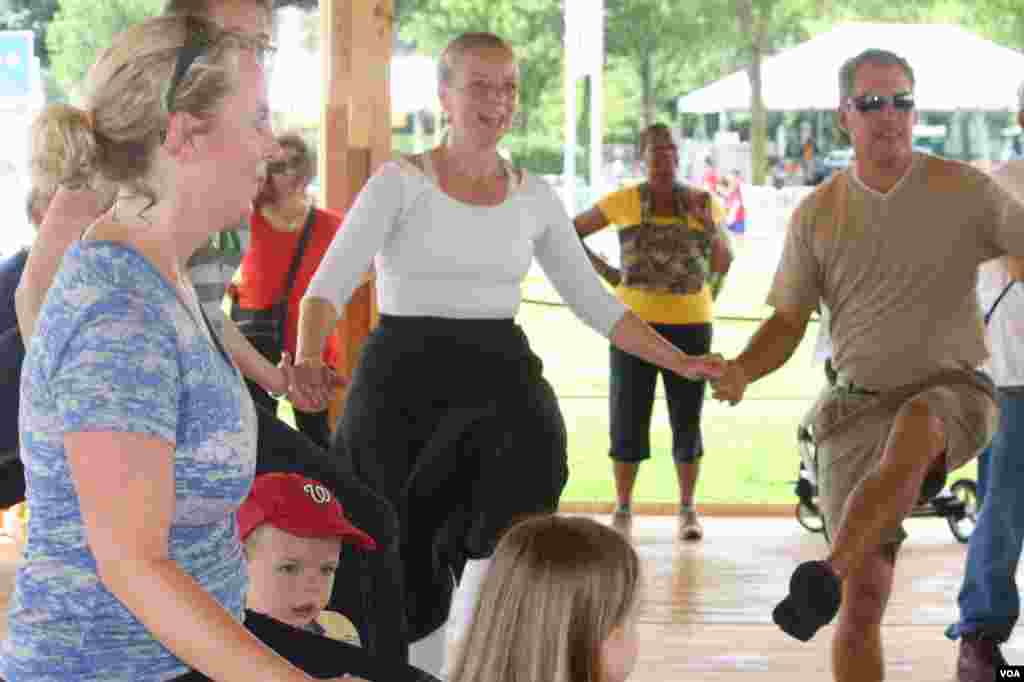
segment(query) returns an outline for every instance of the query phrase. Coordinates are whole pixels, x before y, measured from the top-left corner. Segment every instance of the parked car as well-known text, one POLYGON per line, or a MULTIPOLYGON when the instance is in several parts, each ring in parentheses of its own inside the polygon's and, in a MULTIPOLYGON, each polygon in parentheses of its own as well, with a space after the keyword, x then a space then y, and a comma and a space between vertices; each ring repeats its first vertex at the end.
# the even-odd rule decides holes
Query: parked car
POLYGON ((810 184, 816 185, 826 180, 835 173, 848 167, 851 163, 854 157, 854 149, 847 147, 843 147, 833 149, 821 157, 816 158, 815 173, 810 184))

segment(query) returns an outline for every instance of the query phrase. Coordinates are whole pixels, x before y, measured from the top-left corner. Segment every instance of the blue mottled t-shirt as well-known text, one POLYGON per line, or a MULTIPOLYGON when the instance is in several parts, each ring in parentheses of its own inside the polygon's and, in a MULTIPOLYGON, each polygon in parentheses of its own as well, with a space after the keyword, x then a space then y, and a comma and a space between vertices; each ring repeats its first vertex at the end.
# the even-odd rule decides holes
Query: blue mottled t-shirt
POLYGON ((127 245, 87 240, 70 247, 44 304, 22 374, 20 430, 30 516, 24 562, 18 571, 9 613, 9 635, 0 655, 0 673, 7 681, 163 681, 188 671, 100 582, 89 546, 63 443, 64 433, 91 431, 112 431, 151 435, 174 443, 176 503, 169 538, 169 555, 238 620, 242 619, 247 576, 234 514, 251 487, 256 464, 255 410, 238 372, 212 342, 194 299, 185 303, 149 261, 127 245))

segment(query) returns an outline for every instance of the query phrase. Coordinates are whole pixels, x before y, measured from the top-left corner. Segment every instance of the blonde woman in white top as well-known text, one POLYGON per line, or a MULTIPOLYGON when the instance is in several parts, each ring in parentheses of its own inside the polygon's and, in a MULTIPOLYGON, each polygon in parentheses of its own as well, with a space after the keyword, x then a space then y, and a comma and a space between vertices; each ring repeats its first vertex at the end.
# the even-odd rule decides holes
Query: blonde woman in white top
POLYGON ((365 345, 338 429, 349 448, 355 473, 394 504, 400 516, 408 620, 412 662, 435 672, 440 669, 453 577, 461 572, 464 584, 476 584, 486 564, 465 561, 487 559, 500 533, 522 514, 554 511, 567 477, 566 430, 553 390, 541 374, 541 365, 514 319, 521 300, 520 285, 535 257, 575 315, 621 348, 680 374, 694 376, 717 373, 716 359, 690 357, 667 342, 605 290, 597 278, 554 191, 540 179, 511 166, 497 152, 497 144, 512 125, 518 104, 519 68, 512 48, 494 34, 472 33, 454 39, 439 59, 439 96, 450 123, 446 143, 426 153, 383 165, 359 195, 302 301, 298 347, 300 381, 316 373, 323 343, 371 260, 375 260, 381 323, 365 345))

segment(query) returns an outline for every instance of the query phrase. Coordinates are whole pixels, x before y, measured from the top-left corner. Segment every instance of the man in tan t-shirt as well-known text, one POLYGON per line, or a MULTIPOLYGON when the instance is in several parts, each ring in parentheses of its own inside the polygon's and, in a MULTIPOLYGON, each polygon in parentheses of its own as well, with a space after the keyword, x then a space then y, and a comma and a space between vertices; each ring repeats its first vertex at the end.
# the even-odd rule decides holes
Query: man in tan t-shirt
POLYGON ((882 680, 884 676, 880 624, 891 591, 896 551, 904 536, 901 524, 924 492, 941 488, 946 472, 967 463, 991 439, 997 416, 991 385, 972 371, 988 356, 975 292, 978 264, 1003 254, 1024 255, 1024 206, 980 171, 961 163, 913 152, 914 74, 907 61, 887 51, 869 50, 845 62, 840 72, 839 124, 851 136, 856 162, 807 197, 795 212, 768 300, 775 310, 716 383, 715 397, 735 403, 742 399, 746 386, 779 368, 797 348, 812 312, 822 303, 828 307, 837 385, 822 403, 814 423, 818 452, 818 477, 831 547, 827 560, 802 563, 791 577, 789 596, 774 609, 773 618, 786 633, 805 641, 842 611, 833 646, 833 673, 838 682, 882 680))

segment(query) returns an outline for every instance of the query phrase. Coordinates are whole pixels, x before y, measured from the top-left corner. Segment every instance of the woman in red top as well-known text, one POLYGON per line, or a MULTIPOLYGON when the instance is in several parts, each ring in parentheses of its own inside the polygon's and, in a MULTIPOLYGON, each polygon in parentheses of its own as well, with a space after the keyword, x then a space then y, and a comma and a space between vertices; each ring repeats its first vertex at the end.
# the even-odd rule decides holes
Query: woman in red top
MULTIPOLYGON (((267 165, 267 179, 255 201, 250 221, 250 245, 241 263, 241 280, 231 287, 235 305, 233 317, 240 320, 246 311, 269 309, 284 297, 289 272, 307 222, 310 231, 288 295, 283 327, 283 349, 266 336, 248 335, 251 342, 271 363, 278 363, 283 350, 295 357, 299 303, 326 250, 340 226, 341 218, 338 214, 314 207, 307 194, 307 188, 314 175, 315 161, 308 145, 298 134, 283 134, 276 139, 282 150, 281 158, 267 165)), ((306 413, 295 409, 295 416, 298 429, 326 448, 331 436, 326 412, 306 413)), ((268 394, 261 386, 246 380, 254 403, 276 413, 278 397, 268 394)), ((331 335, 323 353, 324 362, 331 367, 336 365, 337 339, 331 335)))

